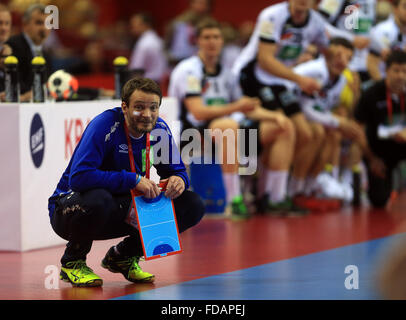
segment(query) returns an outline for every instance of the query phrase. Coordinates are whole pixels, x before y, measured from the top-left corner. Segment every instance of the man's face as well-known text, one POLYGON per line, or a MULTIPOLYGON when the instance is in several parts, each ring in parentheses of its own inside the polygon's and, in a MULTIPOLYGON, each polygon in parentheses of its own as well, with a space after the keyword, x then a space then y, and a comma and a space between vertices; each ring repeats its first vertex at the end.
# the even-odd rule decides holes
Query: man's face
POLYGON ((10 12, 6 11, 0 11, 0 44, 5 42, 9 39, 11 30, 11 16, 10 12))
POLYGON ((394 10, 395 14, 398 18, 402 25, 406 25, 406 0, 401 0, 398 5, 394 10))
POLYGON ((353 51, 345 46, 339 45, 331 45, 328 49, 326 56, 328 68, 332 76, 336 77, 340 75, 347 67, 352 57, 353 51))
POLYGON ((146 93, 139 90, 135 90, 132 94, 129 101, 129 107, 123 101, 122 105, 122 109, 126 120, 129 127, 130 131, 140 134, 150 132, 155 127, 159 114, 159 104, 160 100, 158 95, 151 93, 146 93))
POLYGON ((307 17, 310 8, 311 9, 312 8, 314 0, 289 0, 290 10, 291 15, 294 22, 294 23, 299 24, 304 23, 307 17))
POLYGON ((392 63, 388 69, 387 67, 386 73, 386 77, 387 83, 391 91, 396 92, 400 92, 404 90, 406 86, 406 64, 392 63))
POLYGON ((131 34, 135 37, 139 37, 145 30, 145 25, 141 16, 136 15, 132 17, 130 21, 130 30, 131 34))
POLYGON ((23 29, 24 27, 24 32, 28 34, 28 35, 31 39, 36 45, 40 45, 45 41, 49 34, 50 30, 46 28, 45 23, 45 22, 47 15, 43 13, 42 14, 40 10, 35 10, 32 14, 30 20, 24 24, 23 29))
POLYGON ((202 30, 198 38, 198 44, 199 50, 204 56, 209 57, 218 57, 221 53, 223 46, 224 40, 220 29, 216 28, 208 28, 202 30))

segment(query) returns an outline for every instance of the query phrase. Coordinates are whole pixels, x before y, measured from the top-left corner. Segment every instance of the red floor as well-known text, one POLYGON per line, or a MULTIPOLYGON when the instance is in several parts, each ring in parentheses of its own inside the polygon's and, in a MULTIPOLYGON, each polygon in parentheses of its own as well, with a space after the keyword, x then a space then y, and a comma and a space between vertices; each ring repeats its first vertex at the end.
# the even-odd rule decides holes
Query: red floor
POLYGON ((177 283, 285 259, 378 238, 406 231, 405 224, 406 193, 404 193, 386 210, 371 210, 364 208, 354 211, 349 207, 336 212, 314 213, 302 218, 279 218, 264 216, 256 216, 248 221, 235 222, 230 220, 205 218, 198 226, 185 232, 182 236, 183 254, 141 263, 144 269, 156 275, 156 284, 130 284, 119 274, 114 274, 100 267, 100 262, 107 250, 119 240, 100 241, 94 242, 92 250, 88 257, 88 265, 105 280, 102 288, 72 288, 70 284, 58 281, 59 289, 46 289, 45 282, 48 275, 45 270, 48 265, 56 265, 59 269, 59 261, 64 249, 62 246, 21 253, 9 252, 0 252, 0 300, 37 299, 107 299, 177 283))

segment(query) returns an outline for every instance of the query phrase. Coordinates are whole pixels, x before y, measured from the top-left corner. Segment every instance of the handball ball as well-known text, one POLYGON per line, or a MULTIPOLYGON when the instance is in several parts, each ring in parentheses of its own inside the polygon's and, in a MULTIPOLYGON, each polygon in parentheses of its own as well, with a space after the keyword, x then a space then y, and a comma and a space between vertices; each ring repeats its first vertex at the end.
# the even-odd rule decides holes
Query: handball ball
POLYGON ((78 89, 78 83, 77 79, 70 74, 62 70, 58 70, 51 75, 48 80, 47 85, 48 90, 50 95, 57 101, 64 100, 69 100, 78 89))

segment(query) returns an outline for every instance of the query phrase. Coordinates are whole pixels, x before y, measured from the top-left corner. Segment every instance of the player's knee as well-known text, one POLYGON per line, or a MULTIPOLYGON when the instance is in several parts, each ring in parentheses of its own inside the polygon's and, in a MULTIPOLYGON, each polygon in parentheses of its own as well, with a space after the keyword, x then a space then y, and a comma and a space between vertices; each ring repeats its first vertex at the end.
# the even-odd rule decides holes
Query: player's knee
POLYGON ((384 208, 386 205, 389 199, 389 196, 377 193, 371 192, 369 192, 368 195, 369 200, 371 204, 374 208, 384 208))
POLYGON ((391 190, 388 189, 381 186, 374 186, 373 184, 369 186, 368 193, 368 198, 372 206, 376 208, 384 208, 386 205, 389 199, 391 194, 391 190))
POLYGON ((321 126, 317 126, 314 131, 313 134, 313 141, 318 143, 322 143, 325 139, 326 137, 326 133, 323 127, 321 126))
POLYGON ((314 135, 311 131, 304 128, 296 128, 296 137, 299 144, 302 145, 308 144, 314 142, 314 135))

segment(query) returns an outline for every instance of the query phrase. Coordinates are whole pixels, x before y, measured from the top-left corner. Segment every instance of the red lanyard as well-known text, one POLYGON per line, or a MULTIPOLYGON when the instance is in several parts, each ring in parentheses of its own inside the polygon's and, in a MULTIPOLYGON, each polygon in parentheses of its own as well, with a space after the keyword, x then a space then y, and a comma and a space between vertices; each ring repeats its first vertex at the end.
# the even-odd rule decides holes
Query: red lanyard
MULTIPOLYGON (((124 120, 124 125, 128 146, 128 150, 130 162, 131 169, 134 173, 136 172, 135 167, 135 163, 134 159, 132 146, 130 138, 128 129, 125 121, 124 120)), ((150 133, 147 133, 146 136, 146 178, 149 179, 150 177, 150 133)))
MULTIPOLYGON (((389 89, 387 88, 386 92, 387 108, 388 118, 390 123, 392 123, 393 119, 392 117, 393 109, 391 94, 389 89)), ((402 114, 406 113, 405 112, 404 94, 401 94, 400 97, 400 105, 402 114)))

